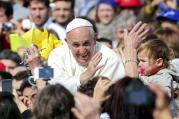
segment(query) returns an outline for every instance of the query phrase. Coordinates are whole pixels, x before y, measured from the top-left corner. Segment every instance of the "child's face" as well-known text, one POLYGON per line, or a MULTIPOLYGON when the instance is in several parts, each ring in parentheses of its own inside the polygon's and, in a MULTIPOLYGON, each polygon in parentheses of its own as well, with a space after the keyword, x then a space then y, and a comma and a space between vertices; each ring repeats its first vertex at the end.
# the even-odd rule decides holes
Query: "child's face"
POLYGON ((147 57, 147 52, 144 50, 142 50, 142 51, 138 53, 138 61, 139 59, 138 70, 139 74, 143 76, 147 76, 152 75, 158 72, 160 69, 159 67, 156 59, 149 59, 148 55, 147 57))

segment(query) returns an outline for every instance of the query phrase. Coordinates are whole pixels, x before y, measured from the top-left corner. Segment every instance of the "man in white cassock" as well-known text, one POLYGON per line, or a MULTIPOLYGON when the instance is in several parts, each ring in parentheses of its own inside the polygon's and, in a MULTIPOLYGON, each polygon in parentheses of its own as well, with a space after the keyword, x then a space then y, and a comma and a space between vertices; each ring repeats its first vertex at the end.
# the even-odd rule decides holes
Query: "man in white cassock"
POLYGON ((107 77, 112 80, 115 81, 125 76, 125 70, 122 61, 112 50, 101 44, 97 42, 96 41, 96 35, 90 22, 84 19, 78 18, 74 18, 67 26, 66 31, 67 39, 66 37, 67 44, 59 47, 53 50, 50 54, 48 61, 48 65, 54 68, 54 78, 48 82, 51 84, 60 83, 62 84, 73 93, 75 93, 80 85, 84 84, 89 80, 96 76, 103 76, 107 77))

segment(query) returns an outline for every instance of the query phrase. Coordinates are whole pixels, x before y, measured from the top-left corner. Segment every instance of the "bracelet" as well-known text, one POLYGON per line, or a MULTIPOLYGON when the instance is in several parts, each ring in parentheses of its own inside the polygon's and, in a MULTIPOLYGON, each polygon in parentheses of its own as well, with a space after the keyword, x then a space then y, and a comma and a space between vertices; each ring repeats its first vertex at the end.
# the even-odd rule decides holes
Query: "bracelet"
POLYGON ((130 60, 125 60, 125 63, 123 64, 127 64, 129 62, 133 62, 138 64, 138 61, 137 60, 133 60, 129 59, 130 60))

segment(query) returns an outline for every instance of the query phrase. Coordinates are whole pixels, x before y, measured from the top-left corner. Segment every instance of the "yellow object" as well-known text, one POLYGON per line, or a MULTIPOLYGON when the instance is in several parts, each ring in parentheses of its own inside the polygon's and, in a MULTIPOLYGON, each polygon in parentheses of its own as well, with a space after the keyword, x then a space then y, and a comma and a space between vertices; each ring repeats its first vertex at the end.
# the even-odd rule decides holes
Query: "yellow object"
POLYGON ((30 44, 34 44, 39 48, 41 56, 45 59, 47 60, 50 53, 53 49, 61 45, 62 45, 62 44, 61 40, 57 40, 59 39, 54 35, 55 34, 49 33, 47 29, 43 29, 41 30, 37 28, 36 28, 29 30, 29 31, 22 35, 22 37, 25 41, 26 43, 32 45, 30 44))
POLYGON ((17 34, 10 34, 9 38, 10 36, 10 40, 11 50, 16 52, 18 49, 18 48, 23 47, 28 47, 31 43, 30 44, 24 40, 23 39, 21 35, 17 34))

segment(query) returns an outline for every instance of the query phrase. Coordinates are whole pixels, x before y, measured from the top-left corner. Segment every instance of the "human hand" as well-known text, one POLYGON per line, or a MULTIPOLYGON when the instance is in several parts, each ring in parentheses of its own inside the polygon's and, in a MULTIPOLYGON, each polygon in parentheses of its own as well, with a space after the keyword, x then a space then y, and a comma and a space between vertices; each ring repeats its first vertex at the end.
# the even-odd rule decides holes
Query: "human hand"
POLYGON ((27 48, 27 60, 29 68, 30 69, 32 74, 34 74, 34 69, 37 67, 41 67, 42 65, 41 56, 38 49, 35 45, 31 45, 31 46, 27 48))
POLYGON ((15 98, 14 100, 16 103, 21 113, 28 109, 26 105, 24 105, 26 104, 22 102, 22 98, 18 96, 17 91, 14 89, 13 88, 13 92, 12 92, 15 98))
POLYGON ((96 101, 100 103, 100 104, 109 98, 109 95, 106 95, 106 92, 113 83, 111 80, 104 79, 100 78, 97 82, 97 83, 94 89, 93 97, 95 100, 96 101))
POLYGON ((91 98, 81 93, 77 92, 74 98, 75 100, 75 106, 76 107, 72 108, 72 111, 77 118, 80 119, 100 119, 100 115, 99 111, 100 107, 98 103, 95 102, 94 99, 91 98))
POLYGON ((98 52, 91 58, 91 59, 87 67, 87 70, 85 72, 81 74, 80 78, 81 84, 85 84, 88 80, 92 79, 92 78, 96 72, 98 70, 103 67, 103 65, 99 65, 100 60, 101 62, 102 57, 102 53, 98 52))
POLYGON ((9 21, 13 24, 14 27, 11 31, 11 33, 21 34, 24 33, 22 29, 21 23, 13 19, 9 21))
POLYGON ((147 24, 143 23, 140 20, 132 29, 129 33, 125 28, 124 33, 124 51, 125 59, 131 59, 135 58, 136 60, 136 55, 138 54, 134 54, 136 53, 136 48, 137 48, 141 41, 145 39, 147 34, 149 30, 150 29, 146 29, 147 24), (131 53, 134 51, 135 53, 131 53))
POLYGON ((37 79, 36 82, 37 87, 39 91, 46 87, 46 81, 45 81, 41 79, 37 79))
POLYGON ((154 118, 159 119, 172 119, 172 115, 169 108, 169 104, 166 93, 163 87, 159 86, 160 85, 151 84, 149 87, 156 95, 155 108, 153 116, 154 114, 154 118))
POLYGON ((166 92, 163 87, 159 86, 160 85, 151 84, 150 86, 149 84, 149 88, 156 94, 156 108, 159 109, 163 109, 168 108, 168 104, 169 104, 167 99, 167 95, 166 92))

